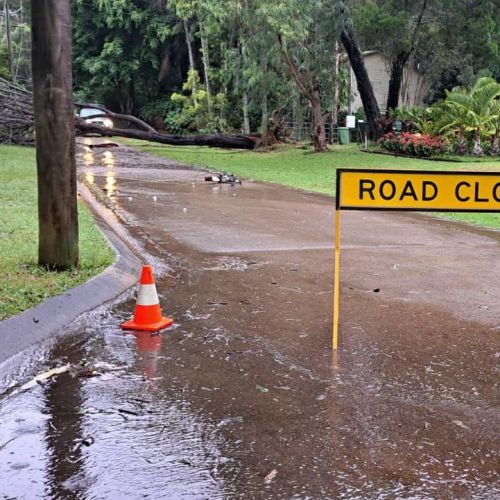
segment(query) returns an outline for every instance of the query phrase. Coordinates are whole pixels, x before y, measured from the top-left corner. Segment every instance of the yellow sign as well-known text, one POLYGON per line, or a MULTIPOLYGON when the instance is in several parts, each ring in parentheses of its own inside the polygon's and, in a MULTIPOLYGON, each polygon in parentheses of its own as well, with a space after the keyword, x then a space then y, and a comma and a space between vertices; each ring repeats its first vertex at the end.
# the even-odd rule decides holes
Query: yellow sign
POLYGON ((339 336, 340 284, 340 232, 341 210, 399 210, 477 212, 500 212, 500 172, 438 172, 394 170, 337 169, 337 178, 335 232, 335 247, 333 313, 333 349, 337 351, 339 336))
POLYGON ((364 210, 404 210, 435 211, 500 212, 500 173, 490 172, 448 172, 444 171, 434 172, 423 171, 341 169, 337 170, 337 209, 364 210))

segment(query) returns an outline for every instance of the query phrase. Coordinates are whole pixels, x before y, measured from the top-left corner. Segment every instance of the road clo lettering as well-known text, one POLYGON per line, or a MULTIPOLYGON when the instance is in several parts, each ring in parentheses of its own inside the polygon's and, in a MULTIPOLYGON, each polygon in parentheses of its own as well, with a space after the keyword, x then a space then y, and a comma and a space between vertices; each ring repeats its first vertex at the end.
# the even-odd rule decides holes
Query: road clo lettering
MULTIPOLYGON (((425 180, 417 181, 407 180, 402 187, 396 185, 396 183, 388 179, 377 182, 371 179, 359 179, 359 200, 371 199, 373 201, 380 199, 387 201, 397 200, 401 201, 410 200, 428 202, 435 200, 439 193, 439 187, 432 181, 425 180)), ((460 202, 465 203, 472 200, 478 203, 488 203, 493 200, 500 203, 500 182, 495 184, 490 192, 482 192, 480 182, 471 183, 466 181, 458 182, 454 190, 455 198, 460 202)))
POLYGON ((483 202, 487 203, 491 201, 490 195, 495 202, 500 202, 500 182, 495 184, 492 189, 492 194, 485 193, 481 194, 480 186, 480 182, 474 182, 472 186, 468 181, 463 181, 458 183, 455 189, 455 195, 457 199, 462 202, 467 202, 472 199, 476 202, 483 202))
POLYGON ((387 201, 397 199, 400 201, 411 198, 416 201, 431 201, 435 199, 438 193, 438 187, 433 181, 422 181, 419 186, 415 186, 413 182, 409 180, 405 183, 402 189, 398 193, 398 188, 394 182, 390 180, 383 180, 377 185, 372 179, 360 179, 359 184, 359 199, 364 200, 365 193, 371 200, 375 201, 377 195, 382 199, 387 201))

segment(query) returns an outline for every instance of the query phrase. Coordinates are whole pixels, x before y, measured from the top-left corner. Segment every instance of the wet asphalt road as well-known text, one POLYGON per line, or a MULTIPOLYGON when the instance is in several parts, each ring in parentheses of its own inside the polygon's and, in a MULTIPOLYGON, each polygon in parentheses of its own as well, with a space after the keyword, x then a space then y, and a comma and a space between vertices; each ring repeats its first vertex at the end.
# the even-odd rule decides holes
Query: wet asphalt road
POLYGON ((331 354, 333 202, 330 198, 248 181, 238 186, 205 184, 202 172, 120 147, 80 152, 80 178, 115 212, 134 238, 153 256, 163 311, 176 319, 175 327, 158 335, 122 333, 118 324, 129 318, 134 305, 134 291, 69 325, 66 337, 29 356, 24 365, 9 366, 0 382, 0 498, 298 498, 330 499, 399 498, 500 498, 499 459, 498 363, 500 356, 500 235, 416 215, 352 212, 342 215, 341 351, 331 354), (81 369, 57 377, 50 383, 22 392, 18 387, 33 374, 65 362, 84 364, 100 374, 89 378, 81 369))

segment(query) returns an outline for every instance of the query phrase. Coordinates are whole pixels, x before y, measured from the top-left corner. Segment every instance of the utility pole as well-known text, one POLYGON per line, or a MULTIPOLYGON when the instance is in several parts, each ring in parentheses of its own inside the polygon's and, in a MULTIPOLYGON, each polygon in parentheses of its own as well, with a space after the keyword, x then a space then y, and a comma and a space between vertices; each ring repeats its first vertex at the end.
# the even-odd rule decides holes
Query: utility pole
POLYGON ((6 29, 7 47, 7 51, 9 68, 9 72, 11 80, 14 81, 13 59, 12 50, 11 32, 10 19, 10 11, 9 4, 8 0, 5 0, 4 4, 5 16, 6 29))
POLYGON ((78 224, 76 182, 75 141, 71 62, 71 35, 70 0, 31 0, 32 24, 32 64, 35 126, 37 154, 38 202, 39 230, 39 249, 38 260, 39 264, 58 271, 75 268, 79 263, 78 224))

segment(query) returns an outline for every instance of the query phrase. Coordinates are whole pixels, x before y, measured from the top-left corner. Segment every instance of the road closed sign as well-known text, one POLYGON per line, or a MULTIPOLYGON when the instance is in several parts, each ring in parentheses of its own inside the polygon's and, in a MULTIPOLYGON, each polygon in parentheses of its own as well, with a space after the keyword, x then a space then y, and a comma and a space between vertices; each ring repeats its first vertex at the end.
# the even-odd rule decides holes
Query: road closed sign
POLYGON ((340 293, 340 234, 341 210, 395 210, 477 212, 500 212, 500 172, 466 172, 394 170, 346 169, 337 169, 335 228, 335 248, 333 298, 333 334, 332 341, 333 349, 337 351, 339 336, 340 293))
POLYGON ((337 174, 337 209, 362 210, 366 209, 375 210, 459 211, 470 212, 500 212, 500 172, 450 172, 444 171, 434 172, 424 171, 345 169, 338 169, 337 174))

